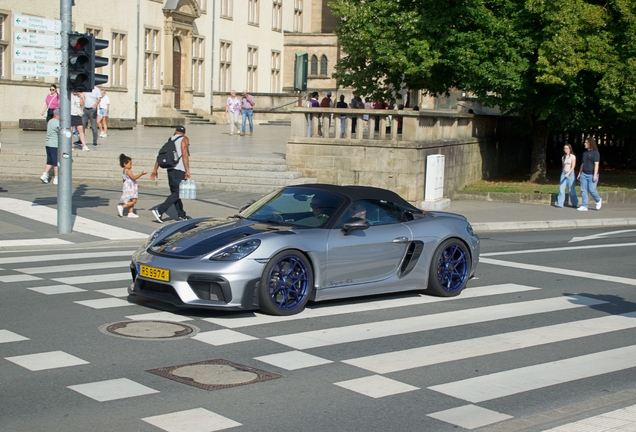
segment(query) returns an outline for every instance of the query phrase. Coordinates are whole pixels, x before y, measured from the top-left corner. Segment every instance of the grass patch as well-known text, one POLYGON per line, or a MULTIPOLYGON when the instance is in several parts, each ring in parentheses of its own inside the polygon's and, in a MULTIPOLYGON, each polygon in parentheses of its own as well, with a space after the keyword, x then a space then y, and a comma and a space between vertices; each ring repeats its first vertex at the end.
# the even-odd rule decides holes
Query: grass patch
MULTIPOLYGON (((498 193, 540 193, 545 194, 558 193, 560 175, 560 171, 556 170, 548 170, 547 175, 548 179, 546 183, 537 183, 528 181, 528 175, 509 175, 494 179, 480 181, 463 188, 459 193, 481 193, 485 192, 498 193)), ((597 187, 598 192, 635 190, 636 186, 636 171, 630 170, 619 170, 603 169, 600 174, 600 180, 597 187)), ((577 180, 576 185, 577 190, 580 190, 580 185, 577 180)))

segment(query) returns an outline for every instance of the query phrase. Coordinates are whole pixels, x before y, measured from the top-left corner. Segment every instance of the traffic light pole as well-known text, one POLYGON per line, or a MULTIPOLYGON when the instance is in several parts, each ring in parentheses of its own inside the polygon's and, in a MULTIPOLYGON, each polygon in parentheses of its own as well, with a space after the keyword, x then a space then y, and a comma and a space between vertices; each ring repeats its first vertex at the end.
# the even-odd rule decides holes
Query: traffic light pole
POLYGON ((59 234, 70 234, 72 230, 72 156, 71 137, 70 94, 68 90, 68 84, 69 34, 72 29, 72 10, 73 0, 60 0, 60 16, 62 29, 61 34, 61 49, 62 57, 60 81, 60 125, 58 147, 58 161, 59 167, 58 180, 57 229, 59 234))

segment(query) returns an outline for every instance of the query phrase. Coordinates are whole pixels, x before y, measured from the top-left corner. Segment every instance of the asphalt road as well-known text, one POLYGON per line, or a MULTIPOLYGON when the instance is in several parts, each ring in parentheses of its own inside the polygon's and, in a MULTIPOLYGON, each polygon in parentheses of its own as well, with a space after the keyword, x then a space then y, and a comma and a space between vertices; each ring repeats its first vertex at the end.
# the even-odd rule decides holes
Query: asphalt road
MULTIPOLYGON (((373 431, 542 430, 622 406, 636 404, 636 291, 636 274, 633 265, 636 248, 636 230, 609 228, 599 229, 485 234, 482 238, 482 261, 468 289, 455 299, 443 300, 414 293, 312 304, 306 312, 292 319, 271 318, 257 314, 189 310, 177 311, 156 302, 129 303, 124 288, 128 285, 130 248, 67 248, 0 253, 0 407, 1 431, 212 431, 219 430, 254 431, 373 431), (248 376, 260 370, 271 380, 210 390, 201 389, 147 371, 218 359, 233 363, 248 376), (195 327, 196 336, 161 340, 114 336, 103 329, 110 324, 133 320, 179 321, 195 327)), ((194 378, 218 384, 217 369, 209 368, 194 378)))

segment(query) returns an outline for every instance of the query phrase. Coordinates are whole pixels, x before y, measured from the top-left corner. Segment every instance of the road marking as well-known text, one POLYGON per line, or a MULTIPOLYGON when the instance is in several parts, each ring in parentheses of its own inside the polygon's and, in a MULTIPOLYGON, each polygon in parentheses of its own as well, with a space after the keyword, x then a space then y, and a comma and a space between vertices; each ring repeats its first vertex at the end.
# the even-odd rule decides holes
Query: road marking
POLYGON ((371 301, 364 301, 364 299, 356 299, 357 303, 350 304, 323 306, 317 305, 312 308, 308 307, 299 314, 290 316, 274 316, 257 313, 239 314, 218 318, 204 318, 205 321, 228 328, 237 328, 270 324, 303 319, 308 319, 387 309, 447 301, 460 300, 464 299, 536 290, 540 288, 511 284, 502 284, 472 288, 468 288, 462 292, 460 296, 447 298, 418 294, 409 296, 405 293, 406 297, 387 300, 371 301))
POLYGON ((571 243, 591 240, 602 239, 607 236, 618 234, 621 234, 631 232, 636 232, 636 229, 630 229, 628 230, 624 230, 608 232, 600 233, 584 237, 574 237, 568 242, 571 243))
POLYGON ((290 351, 281 353, 268 355, 257 357, 253 359, 287 370, 295 370, 333 363, 333 361, 319 357, 300 351, 290 351))
POLYGON ((30 281, 41 280, 41 278, 33 276, 27 275, 6 275, 4 276, 0 276, 0 282, 7 283, 19 282, 30 281))
POLYGON ((0 241, 0 248, 6 247, 27 246, 59 245, 63 245, 74 244, 73 242, 68 241, 57 238, 48 238, 44 239, 33 239, 11 240, 4 240, 0 241))
POLYGON ((446 343, 350 359, 342 362, 380 374, 384 374, 437 364, 531 347, 575 339, 622 330, 636 328, 636 312, 577 321, 501 334, 446 343))
MULTIPOLYGON (((123 240, 146 239, 148 234, 121 228, 110 225, 79 216, 72 215, 73 220, 73 231, 111 240, 123 240)), ((11 198, 0 198, 0 207, 4 211, 8 212, 43 223, 51 225, 57 225, 57 210, 49 207, 36 204, 28 201, 11 198)))
POLYGON ((196 432, 206 431, 207 432, 213 432, 236 427, 242 426, 242 424, 220 415, 202 408, 197 408, 189 410, 143 418, 141 420, 165 431, 196 432))
POLYGON ((472 405, 465 405, 463 406, 454 408, 429 414, 427 416, 470 430, 474 429, 513 418, 512 416, 504 414, 478 406, 472 405))
POLYGON ((101 258, 127 256, 131 257, 135 250, 125 250, 123 251, 109 251, 86 253, 83 252, 79 253, 75 253, 61 254, 56 251, 53 253, 42 255, 35 255, 23 256, 4 258, 0 258, 0 264, 4 265, 7 264, 11 264, 37 262, 64 261, 79 260, 83 260, 91 258, 101 258))
POLYGON ((130 265, 130 260, 125 261, 119 261, 95 263, 73 264, 66 264, 51 266, 40 267, 20 268, 12 269, 15 271, 33 275, 34 274, 41 274, 63 272, 94 270, 116 268, 122 267, 127 269, 130 265))
POLYGON ((592 249, 596 250, 600 248, 608 248, 627 247, 631 247, 636 246, 636 243, 623 243, 619 244, 599 245, 588 245, 552 248, 536 249, 527 250, 511 251, 500 252, 484 253, 480 253, 480 261, 481 257, 500 256, 510 255, 527 254, 536 253, 553 252, 557 252, 577 250, 581 250, 592 249))
POLYGON ((365 377, 334 383, 334 384, 341 387, 376 399, 397 394, 418 390, 420 388, 382 376, 374 375, 372 376, 365 377))
POLYGON ((130 272, 126 272, 122 273, 116 273, 96 275, 80 276, 60 278, 55 278, 51 280, 64 284, 71 285, 95 283, 128 280, 132 281, 132 277, 130 272))
POLYGON ((496 320, 564 310, 607 303, 606 301, 575 295, 521 302, 502 304, 486 307, 392 320, 378 321, 362 324, 311 331, 266 338, 270 340, 300 350, 379 338, 471 324, 496 320))
POLYGON ((541 272, 558 274, 564 276, 571 276, 604 281, 605 282, 612 282, 629 285, 636 286, 636 279, 625 278, 621 277, 587 272, 572 270, 564 268, 557 268, 514 262, 505 261, 486 258, 480 258, 480 263, 511 267, 517 269, 521 269, 537 271, 541 272))
POLYGON ((600 352, 511 370, 429 387, 429 389, 466 401, 477 403, 538 389, 564 383, 636 367, 636 345, 624 347, 600 352))

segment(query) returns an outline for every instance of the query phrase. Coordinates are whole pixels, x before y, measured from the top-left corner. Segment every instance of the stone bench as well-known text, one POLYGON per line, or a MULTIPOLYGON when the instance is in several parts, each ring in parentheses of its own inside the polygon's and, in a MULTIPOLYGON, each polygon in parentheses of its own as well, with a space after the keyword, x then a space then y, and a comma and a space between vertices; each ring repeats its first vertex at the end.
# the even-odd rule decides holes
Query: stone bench
MULTIPOLYGON (((40 118, 38 119, 19 119, 19 128, 25 131, 46 131, 46 118, 40 118)), ((135 119, 113 118, 108 118, 107 124, 109 129, 133 129, 136 125, 135 119)), ((90 123, 86 127, 90 127, 90 123)))

